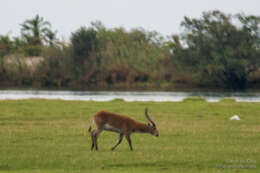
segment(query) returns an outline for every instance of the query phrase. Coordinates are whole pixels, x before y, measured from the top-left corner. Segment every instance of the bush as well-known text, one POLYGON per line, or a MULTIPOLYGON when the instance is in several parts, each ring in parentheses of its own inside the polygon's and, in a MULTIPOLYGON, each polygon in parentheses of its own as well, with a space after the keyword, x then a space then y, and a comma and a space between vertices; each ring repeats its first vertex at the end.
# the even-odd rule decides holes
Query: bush
POLYGON ((209 85, 222 86, 228 89, 237 90, 241 90, 245 89, 250 73, 257 70, 260 64, 259 55, 260 38, 258 33, 260 29, 259 27, 260 21, 260 17, 237 15, 233 16, 224 14, 219 11, 204 12, 201 19, 189 19, 187 16, 182 23, 186 30, 183 40, 187 46, 184 48, 175 49, 175 53, 172 58, 184 67, 188 66, 196 72, 198 72, 202 75, 201 78, 208 78, 208 80, 201 80, 212 83, 209 85), (234 24, 233 20, 240 22, 239 25, 234 24))
POLYGON ((97 32, 94 30, 95 29, 82 27, 75 32, 76 33, 72 33, 71 40, 73 52, 74 59, 77 64, 82 64, 86 59, 87 61, 90 54, 92 50, 93 52, 97 46, 97 32))
POLYGON ((24 57, 25 56, 31 56, 29 57, 36 56, 40 56, 42 52, 42 47, 40 46, 27 46, 23 48, 24 57))

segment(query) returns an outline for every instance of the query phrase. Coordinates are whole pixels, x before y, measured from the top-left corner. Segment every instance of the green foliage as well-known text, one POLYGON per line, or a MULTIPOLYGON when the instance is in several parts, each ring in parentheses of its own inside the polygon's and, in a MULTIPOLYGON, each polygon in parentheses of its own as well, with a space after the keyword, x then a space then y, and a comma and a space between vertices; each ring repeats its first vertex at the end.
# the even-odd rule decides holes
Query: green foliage
POLYGON ((46 35, 45 40, 49 46, 53 47, 54 46, 57 44, 58 40, 56 34, 57 36, 57 31, 55 31, 47 30, 46 35))
POLYGON ((43 17, 38 16, 40 15, 36 15, 33 19, 27 20, 22 24, 21 25, 22 28, 21 29, 23 38, 26 40, 29 45, 43 45, 43 42, 46 41, 50 44, 52 44, 56 37, 56 32, 51 31, 51 26, 50 22, 44 20, 43 17))
POLYGON ((44 49, 42 54, 44 58, 45 57, 43 62, 39 64, 35 72, 34 73, 34 85, 40 87, 63 88, 69 87, 69 84, 71 79, 73 75, 71 66, 72 60, 71 61, 72 52, 70 48, 63 48, 62 50, 56 47, 50 47, 44 49))
POLYGON ((220 86, 224 85, 226 88, 233 89, 244 89, 246 86, 249 74, 253 71, 257 70, 260 64, 259 54, 260 55, 259 47, 260 45, 259 28, 260 18, 251 16, 236 15, 236 16, 227 15, 218 11, 204 12, 201 19, 191 19, 186 16, 181 25, 185 28, 186 32, 183 38, 184 43, 188 46, 185 50, 177 49, 175 56, 176 60, 184 66, 189 66, 196 71, 200 72, 202 78, 210 79, 212 84, 216 86, 220 86), (233 19, 240 23, 239 25, 231 23, 233 19))
POLYGON ((0 35, 0 57, 3 57, 9 54, 16 49, 17 43, 18 42, 13 42, 9 35, 0 35))
POLYGON ((155 70, 161 67, 159 63, 161 61, 165 58, 168 50, 163 48, 162 39, 158 33, 152 32, 147 32, 142 29, 135 29, 128 32, 123 28, 106 29, 101 22, 92 23, 92 27, 87 28, 83 27, 73 33, 71 39, 73 54, 73 58, 77 68, 74 70, 78 79, 77 83, 81 86, 92 86, 99 85, 104 87, 106 85, 116 85, 122 83, 126 83, 125 87, 131 83, 142 82, 147 82, 152 79, 159 78, 155 70))
MULTIPOLYGON (((60 88, 67 87, 74 89, 142 89, 191 89, 195 87, 200 88, 216 88, 237 90, 241 90, 249 88, 257 88, 260 84, 259 76, 260 58, 260 32, 259 27, 260 21, 260 17, 254 16, 248 16, 242 13, 234 15, 225 14, 219 11, 203 12, 202 18, 196 19, 185 17, 181 25, 184 27, 184 33, 180 35, 174 35, 166 39, 155 31, 147 31, 141 28, 138 28, 130 30, 120 27, 109 29, 104 26, 100 21, 92 22, 90 27, 82 27, 72 33, 69 43, 59 41, 56 36, 57 32, 50 29, 51 24, 38 15, 22 24, 22 36, 12 38, 8 35, 0 37, 0 80, 1 84, 7 83, 16 87, 20 87, 14 82, 6 77, 7 71, 12 72, 13 75, 21 77, 18 81, 31 81, 26 83, 41 87, 56 87, 60 88), (23 57, 33 57, 38 56, 43 57, 44 61, 37 65, 25 67, 22 66, 18 67, 28 72, 28 76, 17 74, 20 70, 14 70, 5 64, 6 61, 12 61, 12 57, 18 58, 23 57)), ((24 82, 17 82, 21 84, 24 82)))
POLYGON ((83 62, 89 60, 89 57, 91 52, 96 50, 98 45, 97 36, 97 32, 92 28, 81 27, 81 28, 76 31, 77 32, 72 33, 71 40, 74 58, 77 65, 80 64, 85 63, 83 62))
POLYGON ((32 82, 32 78, 31 71, 26 64, 23 57, 18 57, 20 58, 14 57, 13 58, 9 58, 9 61, 5 59, 2 63, 4 68, 1 75, 1 80, 4 81, 4 86, 23 86, 21 87, 27 86, 31 86, 32 82))
POLYGON ((36 46, 32 45, 33 46, 27 46, 22 49, 24 56, 30 57, 39 56, 40 56, 42 52, 42 48, 41 46, 37 46, 36 44, 36 46))
POLYGON ((101 67, 103 69, 105 78, 108 83, 112 84, 120 82, 134 83, 135 82, 147 82, 152 79, 156 78, 156 70, 159 70, 161 67, 159 63, 161 61, 166 57, 167 50, 162 48, 162 44, 158 41, 156 43, 156 39, 159 35, 152 32, 148 32, 141 29, 134 29, 128 32, 123 28, 118 28, 107 30, 103 29, 98 32, 98 37, 100 41, 100 45, 101 67))

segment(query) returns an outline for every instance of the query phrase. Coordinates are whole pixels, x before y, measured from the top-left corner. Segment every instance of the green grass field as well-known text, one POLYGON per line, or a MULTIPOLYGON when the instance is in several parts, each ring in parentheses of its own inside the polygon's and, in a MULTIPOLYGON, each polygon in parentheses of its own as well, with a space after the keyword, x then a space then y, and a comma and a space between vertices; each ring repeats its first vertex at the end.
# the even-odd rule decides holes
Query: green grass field
POLYGON ((12 172, 37 173, 43 173, 52 172, 56 173, 67 172, 132 172, 136 173, 141 172, 171 172, 191 172, 260 172, 260 103, 240 103, 229 100, 225 100, 215 103, 208 103, 200 99, 189 99, 182 102, 126 102, 119 100, 108 102, 41 100, 35 99, 31 100, 9 101, 0 101, 0 173, 12 172), (134 151, 131 152, 125 138, 114 152, 109 149, 117 142, 118 134, 103 131, 99 139, 99 151, 90 151, 91 142, 88 130, 91 116, 99 110, 105 110, 131 116, 135 120, 146 121, 143 110, 148 106, 151 117, 157 124, 160 134, 159 139, 148 134, 136 134, 132 135, 134 151), (235 114, 240 115, 241 121, 230 121, 229 117, 235 114))

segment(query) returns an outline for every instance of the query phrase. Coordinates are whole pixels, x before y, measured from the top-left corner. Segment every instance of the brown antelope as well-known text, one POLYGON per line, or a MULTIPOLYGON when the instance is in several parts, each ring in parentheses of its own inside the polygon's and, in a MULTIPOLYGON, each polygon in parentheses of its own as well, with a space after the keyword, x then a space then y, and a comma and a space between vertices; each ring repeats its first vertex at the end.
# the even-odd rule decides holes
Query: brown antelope
POLYGON ((130 136, 132 133, 136 132, 145 133, 149 133, 157 137, 159 136, 159 134, 155 123, 153 122, 148 114, 148 110, 146 107, 145 112, 146 118, 147 118, 149 122, 147 124, 136 121, 126 116, 119 115, 117 114, 104 111, 101 111, 97 113, 93 116, 92 124, 96 124, 96 130, 91 131, 91 125, 89 128, 89 132, 91 132, 91 136, 92 142, 91 150, 95 149, 94 148, 95 146, 96 150, 98 150, 97 139, 100 134, 103 130, 115 132, 120 134, 119 135, 118 141, 110 150, 114 150, 121 142, 124 136, 125 136, 127 140, 131 150, 133 150, 131 141, 130 136))

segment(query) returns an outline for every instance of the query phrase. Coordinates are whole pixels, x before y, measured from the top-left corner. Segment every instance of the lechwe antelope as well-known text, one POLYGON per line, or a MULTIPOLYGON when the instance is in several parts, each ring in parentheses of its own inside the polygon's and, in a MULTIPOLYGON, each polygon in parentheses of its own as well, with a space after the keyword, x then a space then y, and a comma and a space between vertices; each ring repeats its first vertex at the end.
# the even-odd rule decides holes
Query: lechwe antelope
POLYGON ((91 136, 92 142, 91 150, 95 149, 94 148, 95 146, 96 150, 98 150, 97 139, 100 134, 103 130, 119 133, 119 137, 118 141, 112 148, 113 151, 121 142, 124 136, 125 136, 129 144, 131 150, 134 150, 133 149, 130 137, 131 134, 136 132, 145 133, 149 133, 157 137, 159 136, 159 134, 155 123, 153 122, 148 114, 148 110, 146 107, 145 112, 146 118, 148 119, 148 123, 147 124, 136 121, 126 116, 119 115, 117 114, 104 111, 101 111, 97 113, 93 116, 92 124, 96 124, 96 130, 91 131, 91 125, 89 128, 89 132, 91 132, 91 136))

